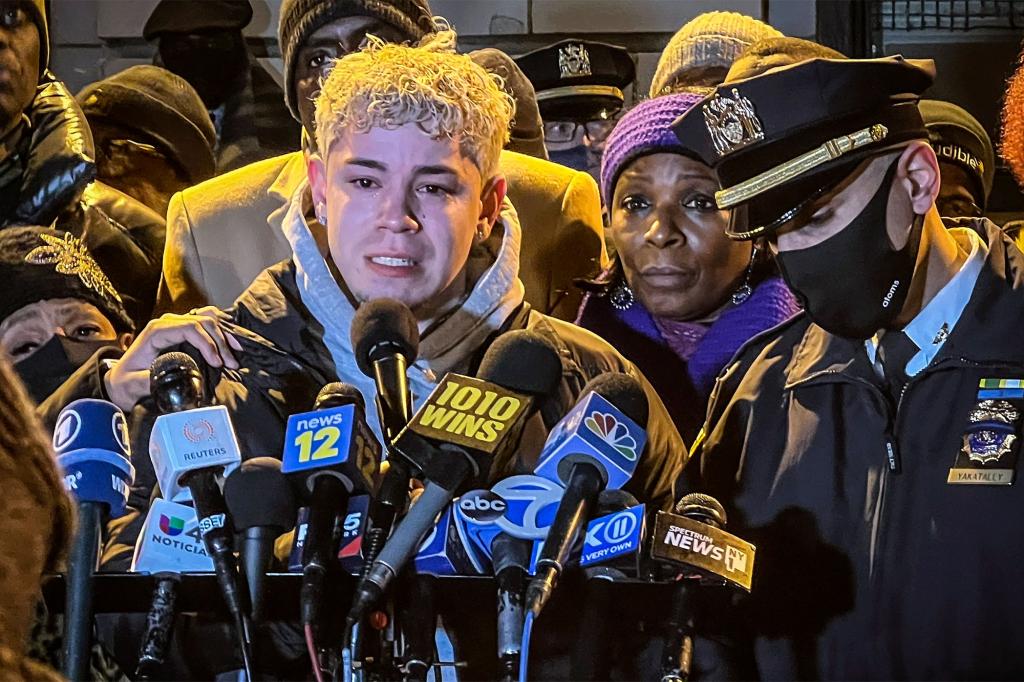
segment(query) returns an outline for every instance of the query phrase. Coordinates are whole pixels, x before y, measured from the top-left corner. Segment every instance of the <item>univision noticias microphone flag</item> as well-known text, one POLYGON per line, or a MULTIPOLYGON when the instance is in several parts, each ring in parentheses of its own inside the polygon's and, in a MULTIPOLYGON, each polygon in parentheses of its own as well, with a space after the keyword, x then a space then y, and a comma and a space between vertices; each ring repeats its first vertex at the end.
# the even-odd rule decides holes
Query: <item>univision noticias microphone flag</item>
POLYGON ((195 508, 158 498, 153 501, 136 546, 130 571, 140 573, 161 573, 212 572, 214 567, 203 543, 195 508))

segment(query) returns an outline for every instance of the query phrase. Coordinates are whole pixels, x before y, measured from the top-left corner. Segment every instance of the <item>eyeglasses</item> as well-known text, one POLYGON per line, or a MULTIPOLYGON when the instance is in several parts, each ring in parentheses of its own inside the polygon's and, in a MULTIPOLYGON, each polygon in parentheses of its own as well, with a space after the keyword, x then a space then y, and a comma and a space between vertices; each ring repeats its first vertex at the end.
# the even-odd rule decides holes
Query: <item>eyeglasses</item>
POLYGON ((544 127, 545 141, 555 143, 563 143, 573 141, 582 127, 591 142, 604 142, 618 121, 618 115, 612 118, 592 120, 583 122, 579 121, 551 121, 545 122, 544 127))
POLYGON ((947 199, 938 199, 936 202, 940 215, 944 217, 983 217, 983 210, 972 200, 965 197, 954 197, 947 199))

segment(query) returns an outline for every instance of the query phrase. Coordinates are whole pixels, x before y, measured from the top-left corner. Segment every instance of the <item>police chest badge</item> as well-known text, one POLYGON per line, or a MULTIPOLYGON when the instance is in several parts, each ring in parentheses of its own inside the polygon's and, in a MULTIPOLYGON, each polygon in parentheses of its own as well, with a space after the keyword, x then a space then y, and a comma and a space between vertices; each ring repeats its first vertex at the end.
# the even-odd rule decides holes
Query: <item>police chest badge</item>
POLYGON ((1024 381, 1017 379, 982 379, 978 393, 978 401, 969 413, 967 426, 962 436, 961 445, 955 462, 948 475, 947 482, 951 484, 1008 485, 1013 483, 1016 462, 1020 443, 1021 401, 1024 397, 1024 381))
POLYGON ((753 143, 764 139, 764 132, 762 122, 755 113, 753 105, 749 99, 743 96, 734 87, 731 98, 718 93, 702 108, 706 126, 719 158, 753 143))

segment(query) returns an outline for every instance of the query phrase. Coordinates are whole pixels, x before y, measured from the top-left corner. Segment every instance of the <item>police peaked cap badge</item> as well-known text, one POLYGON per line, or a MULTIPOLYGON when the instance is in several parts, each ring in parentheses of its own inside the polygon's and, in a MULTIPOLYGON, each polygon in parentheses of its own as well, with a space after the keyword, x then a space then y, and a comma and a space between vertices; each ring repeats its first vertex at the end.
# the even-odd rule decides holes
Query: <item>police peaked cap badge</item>
POLYGON ((572 39, 559 42, 522 55, 514 60, 533 85, 542 117, 546 120, 591 120, 621 109, 625 98, 623 91, 635 79, 636 71, 631 55, 624 47, 593 41, 572 39))
POLYGON ((734 209, 728 235, 735 239, 751 239, 768 234, 810 201, 836 185, 864 159, 895 148, 912 139, 929 139, 917 105, 921 93, 932 84, 935 69, 932 62, 891 57, 865 60, 815 59, 771 70, 757 76, 719 85, 712 94, 677 120, 672 128, 683 146, 717 171, 722 188, 715 196, 720 209, 734 209))

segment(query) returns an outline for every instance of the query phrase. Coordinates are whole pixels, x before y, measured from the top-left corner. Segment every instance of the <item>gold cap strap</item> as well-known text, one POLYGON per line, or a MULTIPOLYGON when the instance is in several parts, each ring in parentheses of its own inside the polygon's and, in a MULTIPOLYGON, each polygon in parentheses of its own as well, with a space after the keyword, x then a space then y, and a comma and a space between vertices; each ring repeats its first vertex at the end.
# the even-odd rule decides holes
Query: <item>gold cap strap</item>
POLYGON ((881 141, 887 136, 888 130, 884 125, 876 124, 869 127, 844 136, 837 137, 827 141, 820 146, 794 159, 790 160, 736 185, 716 192, 715 197, 719 209, 731 208, 773 188, 779 186, 820 165, 861 147, 881 141))
POLYGON ((536 93, 536 97, 537 101, 544 101, 560 97, 569 96, 606 96, 624 100, 624 94, 620 89, 612 86, 594 85, 577 85, 575 86, 566 86, 544 90, 536 93))

